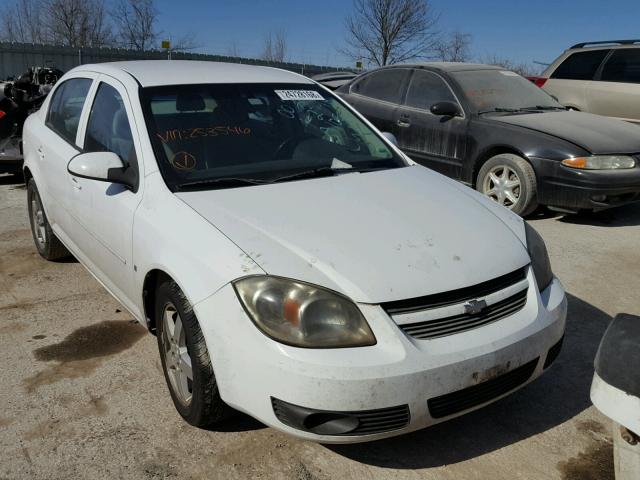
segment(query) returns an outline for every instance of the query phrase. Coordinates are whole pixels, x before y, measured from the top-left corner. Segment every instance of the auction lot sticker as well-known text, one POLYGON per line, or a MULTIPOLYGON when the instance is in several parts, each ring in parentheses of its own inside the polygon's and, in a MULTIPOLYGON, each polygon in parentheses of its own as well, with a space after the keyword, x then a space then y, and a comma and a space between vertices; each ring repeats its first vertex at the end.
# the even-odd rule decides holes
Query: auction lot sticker
POLYGON ((325 100, 319 93, 315 91, 303 90, 275 90, 275 93, 283 100, 325 100))

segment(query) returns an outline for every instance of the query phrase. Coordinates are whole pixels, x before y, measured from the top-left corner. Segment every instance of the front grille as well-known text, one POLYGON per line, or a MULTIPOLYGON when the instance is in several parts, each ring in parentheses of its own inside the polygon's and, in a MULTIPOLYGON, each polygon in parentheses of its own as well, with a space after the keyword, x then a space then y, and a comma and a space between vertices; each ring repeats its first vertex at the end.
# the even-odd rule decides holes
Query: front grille
POLYGON ((322 422, 337 419, 355 419, 355 427, 344 432, 325 432, 331 435, 362 435, 379 433, 403 428, 410 423, 410 413, 408 405, 404 405, 372 410, 350 411, 330 411, 311 409, 294 405, 272 397, 271 400, 273 409, 276 416, 281 422, 294 428, 319 433, 318 427, 322 422))
POLYGON ((359 419, 359 426, 350 434, 370 434, 403 428, 409 423, 410 417, 409 408, 407 404, 402 406, 392 407, 384 409, 355 412, 351 413, 359 419))
POLYGON ((441 293, 403 300, 387 302, 381 304, 382 308, 391 316, 399 314, 410 313, 428 309, 437 308, 460 303, 473 299, 486 296, 504 289, 526 279, 526 267, 521 268, 505 275, 472 286, 441 293))
POLYGON ((526 382, 531 376, 535 370, 539 359, 537 358, 509 372, 495 378, 473 386, 437 397, 428 400, 428 407, 430 414, 433 418, 441 418, 461 412, 490 401, 507 393, 515 389, 526 382))
POLYGON ((509 316, 522 309, 526 305, 527 289, 526 289, 512 296, 488 306, 478 314, 463 314, 421 322, 410 324, 399 325, 402 330, 407 334, 415 338, 422 339, 429 339, 458 333, 483 326, 509 316))

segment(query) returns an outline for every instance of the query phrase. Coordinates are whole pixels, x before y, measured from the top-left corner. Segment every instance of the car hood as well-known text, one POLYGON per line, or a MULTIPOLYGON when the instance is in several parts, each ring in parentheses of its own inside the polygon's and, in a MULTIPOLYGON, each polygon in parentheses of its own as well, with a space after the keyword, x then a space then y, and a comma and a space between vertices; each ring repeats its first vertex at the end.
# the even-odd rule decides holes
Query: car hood
POLYGON ((605 154, 636 153, 640 152, 640 130, 638 126, 624 121, 582 112, 570 111, 555 111, 552 112, 521 114, 492 117, 497 122, 518 126, 551 135, 568 141, 585 149, 594 154, 605 154))
POLYGON ((529 263, 529 257, 525 247, 516 233, 485 206, 448 184, 440 175, 418 166, 373 172, 351 174, 283 183, 220 190, 176 193, 179 197, 236 244, 267 273, 297 279, 336 290, 359 302, 376 303, 415 297, 470 286, 513 271, 529 263))

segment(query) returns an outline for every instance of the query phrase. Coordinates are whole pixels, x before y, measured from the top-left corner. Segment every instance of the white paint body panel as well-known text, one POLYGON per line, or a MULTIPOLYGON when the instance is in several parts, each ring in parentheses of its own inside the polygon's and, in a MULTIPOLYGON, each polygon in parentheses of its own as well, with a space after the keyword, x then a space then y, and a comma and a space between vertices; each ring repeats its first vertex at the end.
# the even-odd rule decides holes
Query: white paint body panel
POLYGON ((441 180, 441 176, 419 166, 262 186, 213 191, 178 193, 178 197, 227 234, 268 273, 302 280, 337 290, 359 302, 376 303, 409 298, 461 288, 509 273, 529 263, 528 253, 516 235, 500 220, 487 212, 483 206, 466 198, 441 180), (488 260, 497 253, 501 255, 494 261, 488 260))
POLYGON ((620 425, 640 436, 640 398, 629 394, 605 382, 598 374, 594 373, 590 394, 593 404, 605 415, 613 420, 614 460, 615 476, 616 480, 637 480, 640 476, 640 442, 631 445, 621 437, 620 425))
MULTIPOLYGON (((90 104, 100 81, 105 81, 121 91, 131 126, 140 170, 140 188, 135 192, 107 183, 82 178, 79 191, 67 171, 67 163, 80 148, 61 146, 44 121, 51 94, 40 112, 30 116, 25 125, 25 164, 39 188, 45 209, 56 234, 78 259, 141 323, 146 321, 142 288, 148 272, 160 269, 176 281, 197 313, 212 360, 223 400, 274 427, 302 437, 329 442, 354 442, 395 435, 436 423, 426 411, 426 399, 472 385, 479 374, 504 365, 516 366, 540 358, 532 379, 541 374, 546 351, 563 336, 566 311, 565 293, 557 279, 540 295, 529 268, 527 305, 515 314, 475 330, 431 340, 416 340, 404 335, 378 303, 466 287, 506 274, 529 263, 522 219, 470 189, 418 166, 384 171, 204 192, 173 194, 162 179, 147 133, 138 95, 139 85, 230 82, 264 82, 313 83, 300 75, 273 69, 197 62, 155 62, 145 61, 82 66, 66 74, 58 84, 74 76, 95 79, 87 100, 90 104), (376 336, 377 344, 371 347, 315 350, 285 346, 266 337, 250 322, 230 283, 246 275, 267 273, 287 276, 343 292, 355 300, 376 336), (324 437, 291 429, 275 419, 269 397, 311 408, 346 410, 369 409, 409 403, 412 421, 405 429, 368 436, 324 437), (44 160, 37 152, 45 147, 44 160)), ((86 103, 76 140, 81 147, 88 116, 86 103)))
POLYGON ((640 435, 640 398, 629 394, 604 381, 597 373, 594 373, 590 394, 592 402, 603 414, 632 431, 640 435))

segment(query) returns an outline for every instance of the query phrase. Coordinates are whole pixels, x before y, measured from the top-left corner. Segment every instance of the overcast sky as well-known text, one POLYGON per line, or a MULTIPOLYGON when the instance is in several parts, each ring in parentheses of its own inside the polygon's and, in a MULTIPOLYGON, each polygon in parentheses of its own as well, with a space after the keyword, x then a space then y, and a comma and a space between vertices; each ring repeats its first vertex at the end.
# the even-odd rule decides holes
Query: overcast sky
MULTIPOLYGON (((573 0, 539 0, 535 1, 503 0, 431 0, 432 7, 440 13, 439 29, 443 32, 458 30, 472 34, 472 53, 478 58, 496 55, 520 62, 551 62, 564 49, 577 42, 591 40, 629 38, 640 38, 640 0, 573 0)), ((341 66, 352 64, 336 51, 345 37, 344 18, 351 12, 352 0, 182 0, 158 0, 157 4, 160 11, 159 26, 166 36, 178 37, 187 32, 194 31, 203 53, 228 54, 233 44, 242 56, 255 57, 260 55, 265 34, 272 29, 283 29, 287 32, 289 61, 341 66)))

